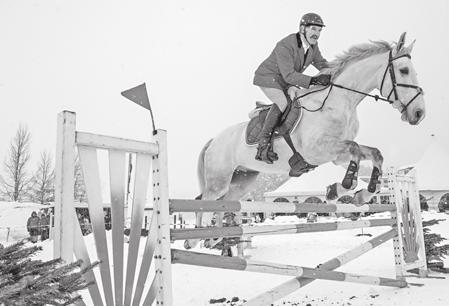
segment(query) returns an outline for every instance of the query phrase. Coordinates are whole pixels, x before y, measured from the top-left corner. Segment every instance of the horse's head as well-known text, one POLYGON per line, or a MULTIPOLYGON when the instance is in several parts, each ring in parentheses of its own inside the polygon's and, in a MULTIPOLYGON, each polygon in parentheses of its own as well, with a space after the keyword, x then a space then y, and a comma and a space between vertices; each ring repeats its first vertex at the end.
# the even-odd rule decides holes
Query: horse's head
POLYGON ((413 125, 417 125, 425 117, 425 106, 422 89, 418 86, 417 74, 411 61, 411 53, 414 43, 413 41, 409 46, 405 47, 405 31, 401 36, 396 46, 389 53, 389 57, 381 83, 380 89, 380 93, 393 102, 393 106, 400 111, 402 120, 407 121, 413 125))

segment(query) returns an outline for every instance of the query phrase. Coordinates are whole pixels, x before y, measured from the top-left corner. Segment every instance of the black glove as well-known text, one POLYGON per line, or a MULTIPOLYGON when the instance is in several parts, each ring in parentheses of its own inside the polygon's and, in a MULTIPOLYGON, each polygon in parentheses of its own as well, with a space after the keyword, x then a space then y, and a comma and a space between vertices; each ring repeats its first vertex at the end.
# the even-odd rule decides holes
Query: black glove
POLYGON ((310 85, 321 85, 326 86, 330 84, 331 79, 331 75, 329 74, 322 74, 315 76, 311 78, 310 85))

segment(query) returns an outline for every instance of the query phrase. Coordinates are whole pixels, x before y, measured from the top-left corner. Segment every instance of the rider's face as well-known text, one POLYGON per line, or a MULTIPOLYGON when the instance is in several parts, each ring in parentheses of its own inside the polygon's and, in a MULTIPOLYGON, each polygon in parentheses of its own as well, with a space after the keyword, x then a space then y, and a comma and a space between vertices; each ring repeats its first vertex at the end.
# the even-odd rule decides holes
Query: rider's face
POLYGON ((310 26, 305 27, 304 32, 304 34, 308 42, 312 45, 316 44, 320 36, 322 28, 321 26, 312 25, 310 26))

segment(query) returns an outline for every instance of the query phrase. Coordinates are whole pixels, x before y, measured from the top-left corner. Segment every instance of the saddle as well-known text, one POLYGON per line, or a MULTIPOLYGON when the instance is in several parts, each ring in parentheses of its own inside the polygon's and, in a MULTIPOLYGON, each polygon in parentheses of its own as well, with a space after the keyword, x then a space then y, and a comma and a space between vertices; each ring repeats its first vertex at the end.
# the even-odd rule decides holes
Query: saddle
MULTIPOLYGON (((247 126, 246 133, 246 143, 249 145, 257 145, 259 141, 262 128, 268 112, 271 108, 271 104, 264 104, 260 102, 256 102, 256 107, 250 114, 250 120, 247 126)), ((275 129, 273 136, 273 140, 287 134, 289 135, 291 132, 297 125, 300 121, 302 114, 301 108, 298 103, 294 103, 289 101, 288 105, 278 125, 275 129)))
MULTIPOLYGON (((288 162, 291 168, 288 176, 297 177, 316 168, 317 166, 308 163, 294 147, 290 134, 296 127, 300 121, 302 116, 302 109, 299 103, 294 103, 288 98, 289 103, 278 125, 274 131, 272 140, 281 137, 283 137, 291 149, 292 149, 293 155, 288 162)), ((246 133, 246 143, 251 146, 258 144, 263 125, 271 105, 264 104, 256 101, 256 107, 250 114, 250 121, 247 126, 246 133)))

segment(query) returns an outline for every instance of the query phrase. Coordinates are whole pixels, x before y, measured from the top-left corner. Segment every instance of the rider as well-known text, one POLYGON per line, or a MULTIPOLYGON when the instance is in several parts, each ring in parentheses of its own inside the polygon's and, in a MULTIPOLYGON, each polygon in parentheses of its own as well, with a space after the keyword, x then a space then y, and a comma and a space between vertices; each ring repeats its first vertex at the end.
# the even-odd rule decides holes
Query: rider
POLYGON ((287 98, 285 93, 290 86, 301 87, 307 88, 311 85, 322 85, 326 86, 330 84, 331 75, 327 74, 322 74, 312 77, 302 73, 310 63, 319 70, 328 66, 328 62, 321 54, 317 42, 324 24, 322 19, 318 14, 312 13, 307 13, 301 19, 298 33, 291 34, 279 41, 269 57, 261 63, 255 73, 253 84, 259 86, 264 93, 273 103, 267 116, 261 132, 256 158, 258 160, 264 161, 271 164, 279 158, 272 148, 272 134, 281 117, 288 104, 287 98))

